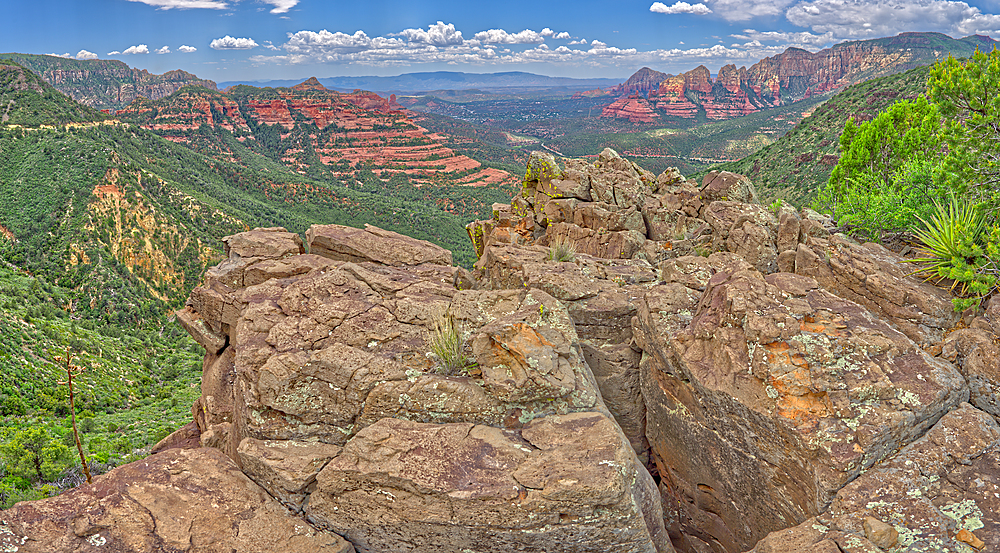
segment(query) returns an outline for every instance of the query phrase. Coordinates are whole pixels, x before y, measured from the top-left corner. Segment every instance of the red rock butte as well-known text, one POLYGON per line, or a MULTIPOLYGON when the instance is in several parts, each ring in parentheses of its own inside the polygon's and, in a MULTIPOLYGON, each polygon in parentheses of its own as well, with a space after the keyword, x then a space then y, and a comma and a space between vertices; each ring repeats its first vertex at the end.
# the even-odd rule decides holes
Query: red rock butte
MULTIPOLYGON (((155 103, 141 98, 120 113, 125 117, 147 114, 148 119, 140 125, 159 132, 166 138, 175 142, 190 143, 189 133, 204 124, 235 132, 239 141, 254 140, 250 124, 280 126, 282 139, 288 137, 299 123, 314 124, 323 134, 312 133, 307 137, 320 160, 342 175, 351 175, 363 165, 371 165, 378 176, 385 179, 396 173, 404 173, 416 184, 444 182, 465 186, 482 186, 513 182, 517 179, 504 171, 483 166, 478 161, 455 152, 442 144, 443 137, 432 135, 412 121, 392 95, 388 100, 374 93, 360 90, 344 93, 329 90, 314 77, 290 88, 258 89, 259 93, 242 94, 237 101, 232 90, 221 92, 190 88, 155 103)), ((282 162, 301 172, 307 168, 301 147, 284 150, 282 162)))

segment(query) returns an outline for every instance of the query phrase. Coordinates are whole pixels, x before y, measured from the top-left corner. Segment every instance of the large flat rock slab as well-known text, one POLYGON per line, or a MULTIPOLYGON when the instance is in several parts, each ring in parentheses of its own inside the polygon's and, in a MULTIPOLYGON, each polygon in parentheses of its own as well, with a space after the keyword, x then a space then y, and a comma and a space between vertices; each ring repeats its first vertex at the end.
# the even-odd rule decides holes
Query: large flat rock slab
POLYGON ((218 450, 206 448, 185 450, 175 448, 116 469, 95 479, 93 485, 85 485, 56 497, 18 504, 0 514, 0 551, 11 553, 74 553, 112 551, 118 553, 147 553, 153 551, 196 553, 230 552, 267 553, 278 551, 293 553, 354 553, 354 547, 337 534, 313 527, 287 510, 241 472, 231 460, 218 450))
POLYGON ((482 552, 526 551, 635 552, 673 551, 661 527, 642 510, 655 505, 643 492, 645 486, 632 460, 634 455, 610 417, 593 412, 550 416, 530 422, 519 432, 468 423, 428 424, 385 418, 359 432, 317 476, 317 491, 311 495, 306 511, 311 521, 347 537, 360 551, 429 552, 477 551, 482 552))
POLYGON ((450 251, 426 241, 417 239, 369 225, 362 229, 339 225, 313 225, 306 233, 310 252, 333 260, 357 262, 371 262, 393 266, 419 265, 426 263, 451 266, 452 262, 452 255, 450 251))

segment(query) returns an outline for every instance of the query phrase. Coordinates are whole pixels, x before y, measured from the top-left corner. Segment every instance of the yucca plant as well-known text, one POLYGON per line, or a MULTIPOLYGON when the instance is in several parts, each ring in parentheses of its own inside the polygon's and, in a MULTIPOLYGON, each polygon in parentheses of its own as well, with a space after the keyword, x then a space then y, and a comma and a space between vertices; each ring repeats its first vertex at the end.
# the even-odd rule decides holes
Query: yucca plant
POLYGON ((576 250, 574 242, 563 237, 557 237, 551 242, 547 258, 549 260, 560 262, 572 262, 575 260, 576 250))
POLYGON ((989 237, 985 236, 985 218, 979 207, 953 197, 947 206, 935 202, 935 210, 927 220, 919 218, 924 228, 915 228, 914 233, 922 244, 922 256, 911 261, 923 265, 914 273, 928 280, 952 280, 951 290, 958 296, 952 300, 956 310, 963 310, 976 304, 995 289, 997 281, 997 268, 992 256, 987 254, 997 249, 995 239, 998 235, 997 228, 993 229, 989 237))
POLYGON ((443 315, 435 324, 435 329, 431 337, 431 355, 437 362, 438 372, 451 375, 463 373, 468 373, 471 368, 475 366, 474 362, 465 356, 462 337, 452 317, 443 315))

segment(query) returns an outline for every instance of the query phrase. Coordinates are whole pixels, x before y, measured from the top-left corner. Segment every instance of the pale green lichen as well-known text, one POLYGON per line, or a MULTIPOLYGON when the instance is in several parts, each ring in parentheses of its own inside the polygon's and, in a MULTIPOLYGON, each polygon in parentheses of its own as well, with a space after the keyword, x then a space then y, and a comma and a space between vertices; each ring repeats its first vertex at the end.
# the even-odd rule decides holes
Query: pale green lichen
POLYGON ((406 377, 409 382, 414 382, 418 378, 424 374, 423 372, 412 368, 408 368, 405 372, 406 377))
POLYGON ((860 420, 864 418, 874 407, 872 404, 866 403, 855 406, 858 413, 856 417, 842 419, 845 424, 853 431, 856 431, 860 424, 860 420))
POLYGON ((894 525, 894 526, 898 533, 898 543, 905 548, 911 545, 919 539, 919 535, 917 531, 900 525, 894 525))
POLYGON ((974 531, 984 527, 982 520, 983 514, 976 503, 972 498, 956 503, 949 504, 939 508, 941 513, 955 521, 958 525, 959 529, 963 528, 970 531, 974 531))
POLYGON ((919 397, 915 394, 907 390, 897 390, 897 397, 904 405, 915 406, 920 406, 921 404, 919 397))

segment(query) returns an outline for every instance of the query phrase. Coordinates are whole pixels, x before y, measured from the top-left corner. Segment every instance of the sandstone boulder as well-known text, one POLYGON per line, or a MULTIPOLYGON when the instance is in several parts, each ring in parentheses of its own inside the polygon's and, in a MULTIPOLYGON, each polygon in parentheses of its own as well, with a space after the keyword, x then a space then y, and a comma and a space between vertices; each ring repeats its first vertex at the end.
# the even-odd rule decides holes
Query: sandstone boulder
POLYGON ((452 262, 451 252, 434 244, 368 225, 361 229, 339 225, 313 225, 306 233, 310 252, 336 261, 369 262, 394 266, 412 266, 424 264, 433 264, 450 266, 452 262))
POLYGON ((227 257, 236 256, 242 258, 265 258, 276 259, 299 254, 304 252, 302 240, 298 234, 289 232, 283 227, 272 227, 268 228, 259 228, 222 238, 224 246, 224 252, 227 257))
POLYGON ((222 551, 270 553, 276 551, 311 553, 351 553, 355 551, 351 544, 335 533, 317 528, 294 516, 240 471, 234 463, 222 453, 213 449, 179 449, 175 448, 118 468, 108 474, 96 477, 94 482, 53 498, 17 504, 9 510, 0 512, 0 551, 15 553, 73 553, 87 551, 112 551, 126 553, 165 551, 216 553, 222 551))
POLYGON ((875 466, 838 492, 828 511, 797 526, 770 534, 755 547, 754 553, 811 553, 825 550, 851 552, 872 551, 993 551, 1000 547, 1000 427, 992 417, 967 403, 945 416, 922 437, 902 450, 894 457, 875 466))
POLYGON ((599 413, 579 413, 538 418, 517 432, 468 423, 425 424, 386 418, 358 433, 318 475, 317 488, 306 507, 309 518, 317 524, 347 537, 361 551, 519 551, 640 552, 673 551, 653 517, 659 513, 642 511, 650 502, 643 497, 641 478, 632 461, 633 455, 612 421, 599 413))
POLYGON ((734 201, 749 204, 759 204, 759 199, 755 188, 747 177, 726 171, 712 171, 703 178, 701 192, 706 204, 719 200, 734 201))

